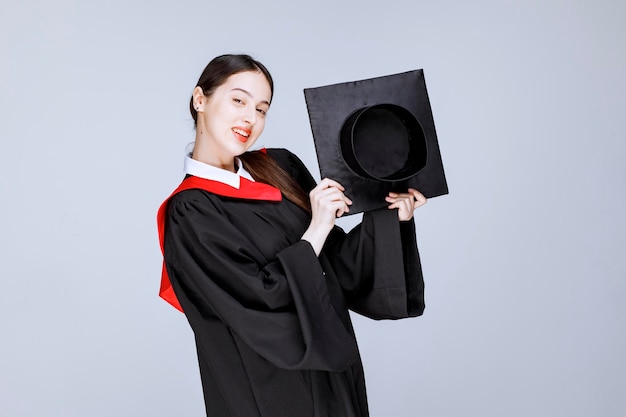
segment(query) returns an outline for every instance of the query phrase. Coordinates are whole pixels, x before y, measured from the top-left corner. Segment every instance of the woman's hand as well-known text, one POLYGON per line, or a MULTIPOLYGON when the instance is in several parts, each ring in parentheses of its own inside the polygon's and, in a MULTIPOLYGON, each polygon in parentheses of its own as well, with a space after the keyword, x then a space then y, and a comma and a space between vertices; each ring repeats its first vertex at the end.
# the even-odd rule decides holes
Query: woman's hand
POLYGON ((342 216, 345 213, 349 212, 349 206, 353 202, 343 194, 345 189, 342 185, 331 179, 325 178, 309 193, 311 204, 312 218, 309 227, 301 239, 309 241, 313 247, 317 255, 319 255, 327 237, 335 223, 335 219, 342 216))
POLYGON ((387 202, 392 203, 387 207, 390 209, 398 209, 398 217, 400 221, 408 221, 412 219, 414 210, 424 205, 427 201, 426 197, 418 191, 412 188, 409 188, 407 193, 396 193, 390 192, 385 199, 387 202))

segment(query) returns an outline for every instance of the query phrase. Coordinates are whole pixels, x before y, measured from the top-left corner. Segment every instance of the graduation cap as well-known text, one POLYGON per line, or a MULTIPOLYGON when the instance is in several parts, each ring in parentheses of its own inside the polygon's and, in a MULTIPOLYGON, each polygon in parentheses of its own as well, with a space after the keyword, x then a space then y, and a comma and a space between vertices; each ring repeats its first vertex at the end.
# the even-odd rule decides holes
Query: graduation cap
POLYGON ((346 188, 345 194, 353 201, 349 214, 378 209, 389 205, 384 199, 389 192, 406 192, 409 187, 417 189, 428 198, 446 194, 448 190, 423 73, 421 69, 392 75, 313 88, 304 89, 304 93, 321 175, 336 180, 346 188))

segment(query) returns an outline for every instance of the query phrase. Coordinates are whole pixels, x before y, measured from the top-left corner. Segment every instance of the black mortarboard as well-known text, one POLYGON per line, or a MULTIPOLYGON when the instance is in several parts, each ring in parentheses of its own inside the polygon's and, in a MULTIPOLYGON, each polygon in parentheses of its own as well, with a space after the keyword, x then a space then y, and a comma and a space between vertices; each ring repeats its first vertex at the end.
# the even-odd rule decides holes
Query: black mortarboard
POLYGON ((363 80, 305 89, 304 93, 322 178, 327 177, 336 180, 346 188, 345 194, 354 202, 350 209, 350 214, 382 208, 389 204, 383 199, 390 191, 405 192, 410 187, 417 189, 428 198, 446 194, 448 190, 423 73, 422 69, 398 74, 363 80))

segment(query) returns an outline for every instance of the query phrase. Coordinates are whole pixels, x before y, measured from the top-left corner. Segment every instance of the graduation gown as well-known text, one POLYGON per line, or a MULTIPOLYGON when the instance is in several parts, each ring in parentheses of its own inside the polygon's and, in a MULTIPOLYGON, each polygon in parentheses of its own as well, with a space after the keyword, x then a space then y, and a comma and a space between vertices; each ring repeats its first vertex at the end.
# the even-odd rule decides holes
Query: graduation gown
MULTIPOLYGON (((363 371, 348 308, 374 319, 398 319, 422 314, 424 288, 413 221, 399 223, 396 211, 385 209, 364 214, 362 223, 346 234, 337 226, 331 232, 319 257, 308 242, 300 239, 310 223, 310 215, 284 197, 277 202, 237 195, 226 196, 200 189, 189 189, 174 194, 166 204, 163 246, 165 267, 175 294, 194 332, 207 415, 213 417, 367 417, 368 411, 363 371)), ((274 159, 309 192, 315 185, 315 181, 299 159, 284 149, 268 149, 266 154, 274 159)))

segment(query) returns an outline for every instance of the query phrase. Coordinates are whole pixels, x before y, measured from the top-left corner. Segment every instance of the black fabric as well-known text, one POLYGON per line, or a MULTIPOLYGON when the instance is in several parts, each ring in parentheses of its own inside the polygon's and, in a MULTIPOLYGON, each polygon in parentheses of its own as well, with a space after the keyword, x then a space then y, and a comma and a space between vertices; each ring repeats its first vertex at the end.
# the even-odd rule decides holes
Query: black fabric
POLYGON ((345 187, 347 196, 354 202, 348 215, 383 208, 386 204, 384 198, 390 191, 405 192, 410 187, 417 189, 429 198, 447 194, 448 189, 423 71, 422 69, 392 75, 305 89, 304 93, 321 175, 338 181, 345 187), (355 115, 373 113, 364 120, 361 127, 355 115))
POLYGON ((406 180, 420 172, 426 166, 427 158, 427 145, 423 130, 415 117, 407 110, 399 106, 388 104, 381 104, 360 109, 353 113, 343 124, 340 139, 342 156, 346 163, 357 175, 376 180, 392 182, 406 180))
MULTIPOLYGON (((420 315, 423 311, 423 282, 415 238, 413 221, 400 224, 395 211, 385 209, 365 214, 362 223, 347 234, 337 227, 332 231, 318 259, 309 243, 300 239, 310 221, 310 215, 286 199, 280 202, 252 201, 221 197, 202 190, 187 190, 175 195, 169 202, 165 233, 165 262, 174 289, 195 334, 207 415, 214 417, 366 417, 368 412, 363 372, 349 314, 348 307, 376 319, 395 319, 420 315)), ((287 151, 270 149, 267 154, 274 158, 308 191, 316 183, 298 158, 287 151)))

